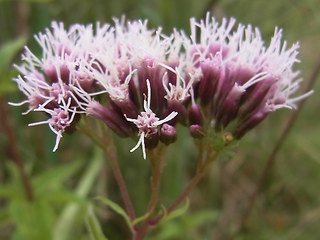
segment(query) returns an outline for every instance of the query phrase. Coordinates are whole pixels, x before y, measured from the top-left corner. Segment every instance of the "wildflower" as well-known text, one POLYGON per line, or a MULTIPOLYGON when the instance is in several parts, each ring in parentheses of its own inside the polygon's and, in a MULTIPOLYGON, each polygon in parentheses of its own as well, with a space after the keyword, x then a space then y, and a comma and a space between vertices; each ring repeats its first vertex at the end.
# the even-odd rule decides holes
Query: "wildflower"
MULTIPOLYGON (((282 30, 276 29, 269 46, 266 47, 261 37, 259 29, 253 29, 251 25, 245 26, 240 24, 236 30, 232 31, 235 25, 235 19, 223 20, 221 25, 208 14, 205 20, 198 22, 191 18, 191 38, 185 37, 184 44, 186 51, 185 65, 192 66, 189 74, 195 79, 193 86, 195 90, 196 102, 199 98, 201 112, 206 114, 203 119, 207 119, 206 128, 214 127, 218 132, 227 128, 231 122, 236 122, 231 127, 231 131, 235 138, 239 139, 248 131, 259 123, 272 112, 280 108, 295 108, 295 102, 311 94, 310 92, 296 98, 290 97, 299 87, 301 80, 296 78, 299 72, 295 72, 292 67, 297 61, 299 43, 293 44, 291 48, 287 48, 287 43, 281 41, 282 35, 282 30), (200 29, 199 40, 196 39, 200 29)), ((190 124, 196 124, 194 118, 190 115, 190 124)), ((192 132, 199 127, 194 126, 192 132)))
POLYGON ((161 120, 157 117, 156 116, 150 108, 151 102, 151 91, 150 82, 151 81, 147 80, 147 88, 148 92, 147 99, 144 100, 144 112, 141 112, 137 119, 127 118, 126 117, 127 121, 134 123, 137 127, 139 131, 138 133, 139 137, 139 140, 135 147, 130 150, 131 152, 135 151, 141 144, 143 153, 143 158, 146 159, 145 143, 145 139, 152 139, 150 138, 158 139, 158 126, 162 125, 162 124, 171 120, 178 114, 177 112, 173 112, 171 113, 165 118, 161 120))
POLYGON ((72 25, 69 30, 65 30, 62 23, 52 22, 52 31, 46 28, 46 32, 38 34, 35 38, 41 47, 42 53, 41 59, 37 57, 26 47, 22 57, 24 63, 19 66, 15 66, 22 74, 14 79, 17 83, 21 91, 26 95, 28 99, 16 105, 29 104, 29 109, 26 113, 33 111, 40 111, 45 113, 51 117, 47 120, 42 122, 30 124, 32 126, 45 123, 48 123, 50 128, 57 136, 54 151, 56 150, 63 133, 74 127, 75 122, 80 118, 75 116, 82 104, 80 96, 76 96, 76 89, 80 88, 90 93, 94 79, 87 70, 91 60, 92 52, 100 50, 95 43, 101 43, 102 39, 106 39, 109 25, 100 26, 98 23, 95 37, 91 25, 85 26, 78 24, 72 25))

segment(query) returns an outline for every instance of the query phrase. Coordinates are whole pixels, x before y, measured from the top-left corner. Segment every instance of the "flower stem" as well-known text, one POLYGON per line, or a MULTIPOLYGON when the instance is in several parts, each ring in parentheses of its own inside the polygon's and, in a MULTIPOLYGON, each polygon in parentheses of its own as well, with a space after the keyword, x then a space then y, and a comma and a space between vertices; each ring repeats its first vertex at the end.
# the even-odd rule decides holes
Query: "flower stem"
POLYGON ((137 228, 134 236, 133 237, 134 240, 140 240, 144 239, 144 238, 147 233, 149 226, 149 221, 151 218, 156 208, 158 201, 160 189, 161 179, 163 167, 163 164, 165 157, 163 153, 161 154, 163 146, 164 145, 160 145, 158 148, 148 153, 149 159, 150 157, 152 175, 150 181, 151 179, 151 194, 147 210, 148 217, 144 220, 140 228, 137 228))
MULTIPOLYGON (((183 191, 177 198, 166 210, 166 214, 169 214, 178 206, 184 201, 185 201, 192 191, 196 185, 197 185, 204 175, 206 171, 205 171, 208 165, 215 159, 218 154, 218 152, 214 151, 211 149, 206 149, 208 150, 204 153, 202 148, 203 146, 201 143, 201 148, 199 148, 198 159, 198 165, 196 173, 183 191)), ((160 215, 150 220, 149 223, 151 225, 155 225, 164 217, 164 213, 161 213, 160 215)))
POLYGON ((119 187, 120 192, 128 215, 132 221, 136 218, 134 208, 131 200, 122 174, 118 163, 117 158, 115 151, 115 147, 112 141, 112 144, 106 144, 104 150, 106 154, 107 155, 111 165, 115 179, 119 187))
POLYGON ((2 127, 3 131, 6 136, 8 140, 8 146, 9 154, 12 159, 18 168, 25 190, 27 199, 30 201, 34 200, 33 199, 33 194, 30 179, 24 168, 23 162, 21 158, 17 148, 16 141, 13 129, 8 111, 6 101, 2 96, 0 99, 0 124, 2 127))
POLYGON ((83 126, 79 124, 78 129, 78 130, 86 135, 102 149, 105 153, 107 157, 110 162, 111 167, 113 171, 114 176, 119 188, 120 192, 126 211, 128 215, 132 221, 136 218, 134 208, 129 194, 122 174, 119 166, 116 154, 116 148, 113 141, 112 140, 112 136, 110 136, 109 132, 105 130, 102 135, 102 136, 95 134, 91 130, 87 125, 83 126))

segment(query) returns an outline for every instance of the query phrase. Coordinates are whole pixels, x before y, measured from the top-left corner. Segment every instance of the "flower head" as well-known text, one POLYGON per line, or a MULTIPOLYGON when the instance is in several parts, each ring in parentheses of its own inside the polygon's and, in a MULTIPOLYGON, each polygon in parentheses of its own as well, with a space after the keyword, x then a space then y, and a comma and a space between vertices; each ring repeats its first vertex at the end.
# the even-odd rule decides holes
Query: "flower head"
POLYGON ((142 146, 143 156, 145 160, 146 158, 145 143, 145 138, 154 137, 158 138, 158 126, 159 126, 175 118, 178 113, 174 112, 170 113, 167 117, 161 120, 153 113, 150 107, 151 101, 151 89, 149 80, 147 80, 147 84, 148 94, 144 101, 144 109, 145 111, 140 114, 136 119, 127 118, 126 117, 127 121, 134 123, 138 129, 139 140, 137 144, 134 148, 131 149, 131 152, 135 151, 140 145, 142 146))

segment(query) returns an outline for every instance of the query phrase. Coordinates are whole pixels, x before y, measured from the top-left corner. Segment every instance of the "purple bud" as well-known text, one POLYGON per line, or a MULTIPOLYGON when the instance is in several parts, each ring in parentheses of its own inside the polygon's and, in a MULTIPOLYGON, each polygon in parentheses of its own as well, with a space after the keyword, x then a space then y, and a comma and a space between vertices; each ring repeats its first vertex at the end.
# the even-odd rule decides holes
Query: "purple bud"
POLYGON ((69 77, 70 71, 66 64, 62 64, 60 67, 59 72, 60 70, 60 75, 58 76, 57 70, 55 65, 51 65, 44 67, 43 71, 51 83, 55 83, 58 82, 59 77, 64 83, 69 83, 69 77))
POLYGON ((137 118, 138 114, 138 110, 135 104, 129 99, 121 101, 120 101, 109 99, 109 101, 113 107, 117 112, 121 112, 123 114, 121 115, 126 115, 126 117, 131 118, 137 118))
POLYGON ((192 105, 189 110, 189 124, 192 125, 196 124, 198 125, 202 125, 203 123, 203 118, 200 108, 198 104, 192 104, 192 105))
POLYGON ((62 83, 62 88, 61 85, 58 83, 53 83, 51 86, 50 93, 49 91, 50 96, 56 98, 54 99, 59 99, 62 95, 64 99, 66 99, 71 96, 70 95, 68 92, 70 89, 70 87, 64 83, 62 83))
POLYGON ((50 66, 43 67, 45 68, 43 69, 46 76, 52 84, 53 83, 54 83, 58 81, 57 73, 56 69, 54 65, 50 65, 50 66))
POLYGON ((222 44, 217 42, 214 42, 210 44, 208 50, 207 57, 214 56, 219 52, 220 55, 221 53, 222 58, 225 58, 228 53, 229 50, 228 49, 226 46, 222 46, 222 44))
POLYGON ((264 107, 266 101, 266 97, 273 91, 274 87, 276 87, 275 83, 277 82, 277 78, 271 76, 264 79, 250 87, 247 90, 243 97, 241 106, 239 110, 239 113, 242 118, 244 118, 248 115, 251 115, 251 113, 257 111, 259 108, 264 107))
POLYGON ((106 125, 121 137, 125 137, 129 136, 132 132, 132 128, 131 128, 129 123, 126 121, 124 117, 120 115, 115 111, 106 107, 102 106, 99 102, 93 101, 88 104, 87 113, 89 115, 100 119, 104 121, 106 125))
POLYGON ((148 136, 146 136, 144 140, 145 144, 145 147, 149 149, 152 149, 156 147, 159 141, 159 137, 158 132, 155 132, 151 134, 148 134, 148 136))
POLYGON ((172 112, 176 112, 178 113, 177 117, 176 117, 166 123, 173 126, 178 122, 179 122, 185 125, 187 124, 188 114, 187 110, 183 103, 180 102, 176 100, 169 100, 167 101, 168 105, 166 112, 165 110, 164 117, 165 117, 172 113, 172 112))
POLYGON ((88 75, 90 74, 77 72, 75 74, 75 79, 79 84, 84 91, 86 92, 90 92, 93 84, 93 80, 92 76, 88 75))
POLYGON ((213 98, 213 96, 216 90, 220 77, 221 71, 221 67, 219 63, 217 61, 213 60, 205 60, 200 64, 203 75, 203 76, 200 81, 198 89, 198 95, 203 105, 207 105, 213 98))
POLYGON ((241 87, 236 84, 235 84, 229 94, 224 100, 222 104, 218 107, 216 115, 216 126, 219 127, 223 127, 225 128, 229 123, 231 121, 236 117, 238 110, 241 97, 244 92, 244 91, 241 87))
POLYGON ((242 86, 243 85, 247 82, 253 77, 255 76, 254 71, 249 68, 244 66, 240 66, 235 72, 234 75, 236 79, 237 84, 242 86))
POLYGON ((196 45, 196 46, 190 48, 188 55, 192 57, 192 62, 194 63, 194 67, 198 68, 200 66, 199 59, 202 52, 203 54, 204 48, 204 47, 200 45, 196 45))
POLYGON ((163 124, 161 128, 160 135, 160 141, 167 145, 168 145, 176 141, 177 137, 177 133, 175 128, 172 126, 168 124, 163 124))
POLYGON ((194 138, 200 139, 204 137, 205 135, 205 133, 203 127, 199 125, 191 125, 189 129, 190 131, 191 136, 194 138))
MULTIPOLYGON (((171 83, 172 85, 176 85, 177 79, 177 74, 173 72, 170 70, 166 70, 168 79, 168 84, 171 83)), ((174 69, 179 66, 178 62, 173 62, 166 64, 173 69, 174 69)))
POLYGON ((256 126, 265 119, 272 110, 271 108, 264 108, 266 109, 259 110, 246 119, 242 120, 239 121, 234 129, 232 134, 236 139, 240 139, 241 138, 250 130, 256 126))
POLYGON ((70 71, 66 64, 62 64, 60 67, 60 76, 63 82, 68 83, 69 83, 69 79, 70 71))

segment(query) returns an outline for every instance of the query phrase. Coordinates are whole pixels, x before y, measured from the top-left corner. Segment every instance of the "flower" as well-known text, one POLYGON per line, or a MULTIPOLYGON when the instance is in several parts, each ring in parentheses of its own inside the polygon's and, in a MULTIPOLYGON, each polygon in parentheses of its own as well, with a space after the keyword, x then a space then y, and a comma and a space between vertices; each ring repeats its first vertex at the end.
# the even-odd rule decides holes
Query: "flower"
POLYGON ((135 147, 130 150, 130 152, 131 152, 135 151, 141 144, 143 153, 143 158, 146 159, 145 143, 145 139, 152 139, 154 142, 154 139, 158 140, 158 126, 159 126, 171 120, 176 117, 178 113, 176 112, 171 112, 168 116, 161 120, 157 117, 156 116, 150 108, 151 100, 151 91, 150 82, 151 81, 147 80, 147 86, 148 92, 147 99, 144 99, 144 109, 145 111, 140 114, 137 119, 127 118, 126 117, 127 121, 134 123, 137 127, 139 131, 138 134, 140 137, 138 142, 135 147))
POLYGON ((146 148, 151 149, 157 147, 159 140, 167 145, 173 143, 177 137, 175 126, 180 123, 189 128, 192 137, 202 139, 212 132, 223 134, 232 134, 232 139, 239 139, 274 111, 281 108, 296 108, 296 102, 310 95, 312 91, 297 97, 291 97, 297 91, 302 80, 298 78, 299 72, 293 70, 294 63, 299 62, 297 57, 300 44, 296 43, 289 47, 286 41, 282 41, 282 30, 277 28, 268 46, 263 42, 259 29, 241 24, 237 26, 235 18, 225 19, 220 23, 208 14, 205 20, 198 21, 191 19, 191 35, 187 36, 184 32, 175 30, 169 35, 163 34, 161 28, 149 29, 145 20, 127 21, 123 18, 114 20, 114 25, 96 23, 95 32, 92 25, 74 24, 66 31, 62 23, 53 22, 51 32, 48 28, 44 34, 40 33, 35 37, 42 49, 42 55, 39 59, 27 47, 22 57, 24 64, 15 67, 22 73, 14 79, 28 99, 16 105, 29 104, 29 109, 26 113, 33 111, 45 112, 49 116, 48 120, 29 125, 47 124, 57 136, 55 151, 63 133, 73 130, 82 113, 101 120, 113 131, 121 137, 139 137, 137 144, 130 151, 136 150, 141 144, 144 159, 146 156, 146 148))
POLYGON ((223 19, 221 25, 208 13, 206 19, 198 22, 191 18, 191 34, 190 38, 183 34, 185 39, 184 44, 186 54, 184 65, 188 66, 189 72, 181 72, 180 75, 194 79, 193 89, 195 89, 195 102, 199 99, 200 107, 209 126, 219 132, 226 130, 230 123, 234 122, 230 130, 235 138, 239 139, 247 132, 258 124, 271 112, 283 107, 294 108, 297 101, 308 96, 313 92, 306 93, 299 97, 295 98, 290 97, 299 87, 301 79, 296 79, 299 73, 293 70, 293 64, 300 61, 297 59, 299 44, 294 44, 288 49, 286 41, 282 42, 282 30, 276 29, 268 48, 264 43, 258 28, 253 29, 251 25, 246 26, 239 24, 236 30, 233 30, 235 26, 235 19, 223 19))
POLYGON ((53 150, 56 151, 63 132, 70 132, 74 127, 73 121, 77 121, 79 118, 75 116, 83 104, 81 97, 76 95, 78 88, 88 92, 92 90, 94 78, 88 71, 88 67, 92 60, 92 54, 100 49, 104 40, 108 38, 108 34, 109 25, 100 26, 98 23, 95 36, 91 25, 85 26, 78 24, 72 25, 69 30, 65 30, 63 23, 52 22, 52 32, 47 28, 45 33, 39 33, 35 37, 41 48, 43 55, 39 58, 35 55, 26 47, 22 56, 23 64, 14 66, 22 73, 18 77, 14 78, 20 90, 26 95, 28 99, 16 105, 29 104, 29 109, 26 113, 33 111, 39 111, 44 112, 51 117, 48 120, 37 123, 29 124, 32 126, 45 123, 48 123, 50 128, 57 136, 56 144, 53 150))

